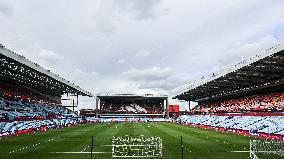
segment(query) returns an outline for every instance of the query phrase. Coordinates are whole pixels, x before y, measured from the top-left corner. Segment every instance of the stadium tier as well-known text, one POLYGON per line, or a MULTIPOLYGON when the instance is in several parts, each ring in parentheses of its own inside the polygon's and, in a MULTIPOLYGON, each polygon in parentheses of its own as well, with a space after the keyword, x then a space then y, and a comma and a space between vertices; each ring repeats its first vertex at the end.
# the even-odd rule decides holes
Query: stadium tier
POLYGON ((76 117, 77 115, 70 110, 66 108, 59 105, 44 103, 33 103, 25 102, 15 99, 10 100, 4 99, 0 99, 0 111, 2 116, 1 120, 15 120, 36 119, 40 119, 55 118, 76 117))
POLYGON ((92 117, 88 117, 87 116, 86 121, 93 123, 91 122, 104 122, 102 123, 107 122, 173 122, 173 119, 161 118, 149 118, 145 117, 141 118, 121 118, 123 117, 115 118, 98 118, 92 117))
POLYGON ((179 99, 189 101, 194 101, 198 103, 196 107, 191 107, 190 112, 192 114, 211 114, 234 113, 266 112, 282 113, 284 109, 284 45, 277 45, 247 60, 245 60, 225 70, 218 73, 214 73, 208 78, 203 77, 199 82, 195 82, 191 85, 182 93, 175 97, 179 99))
POLYGON ((200 126, 206 128, 212 128, 223 131, 229 131, 241 134, 255 135, 256 136, 274 139, 284 140, 284 126, 283 124, 284 120, 284 116, 224 116, 204 115, 185 115, 178 118, 177 121, 184 124, 196 126, 200 126))
POLYGON ((223 101, 215 102, 202 103, 194 108, 192 109, 192 113, 196 114, 203 113, 201 114, 218 113, 234 113, 255 112, 280 112, 284 111, 284 92, 277 92, 279 93, 258 94, 246 97, 229 99, 223 101))
POLYGON ((47 129, 63 127, 75 125, 79 124, 83 122, 82 119, 78 118, 73 118, 69 119, 56 119, 40 120, 22 121, 4 122, 0 122, 0 137, 2 136, 17 135, 19 134, 32 132, 39 131, 46 131, 47 129))
POLYGON ((24 133, 33 131, 44 130, 63 126, 67 126, 81 123, 82 119, 75 113, 66 107, 61 106, 61 96, 67 93, 78 97, 78 95, 88 96, 92 97, 92 94, 56 75, 23 57, 18 55, 4 47, 0 47, 0 102, 0 136, 10 135, 24 133))
POLYGON ((97 108, 99 108, 100 116, 103 117, 118 117, 116 116, 125 117, 131 117, 131 116, 135 117, 152 116, 152 117, 157 116, 164 116, 167 112, 168 114, 168 101, 167 96, 142 95, 124 94, 118 94, 116 95, 98 95, 97 98, 97 108))
POLYGON ((50 95, 45 95, 41 93, 26 87, 25 85, 17 85, 3 80, 0 84, 0 112, 1 116, 0 120, 22 120, 41 119, 56 118, 73 117, 78 116, 70 110, 60 105, 60 97, 54 97, 50 95))
POLYGON ((161 103, 147 104, 128 103, 107 103, 105 104, 104 104, 101 110, 102 113, 115 113, 128 114, 132 114, 136 113, 141 114, 162 114, 163 112, 163 106, 161 103))

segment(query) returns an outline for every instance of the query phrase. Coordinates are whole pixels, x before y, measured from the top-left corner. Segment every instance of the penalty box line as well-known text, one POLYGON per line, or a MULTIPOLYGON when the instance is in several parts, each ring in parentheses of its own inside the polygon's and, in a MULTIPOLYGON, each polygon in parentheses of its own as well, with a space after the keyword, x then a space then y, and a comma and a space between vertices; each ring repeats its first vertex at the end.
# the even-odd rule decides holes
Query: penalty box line
MULTIPOLYGON (((277 153, 281 151, 279 151, 254 151, 257 153, 277 153)), ((230 152, 241 153, 246 153, 244 152, 248 153, 246 152, 252 152, 250 151, 232 151, 230 152)))
MULTIPOLYGON (((91 154, 91 152, 50 152, 50 153, 59 154, 91 154)), ((111 153, 113 152, 92 152, 94 154, 104 154, 111 153)))

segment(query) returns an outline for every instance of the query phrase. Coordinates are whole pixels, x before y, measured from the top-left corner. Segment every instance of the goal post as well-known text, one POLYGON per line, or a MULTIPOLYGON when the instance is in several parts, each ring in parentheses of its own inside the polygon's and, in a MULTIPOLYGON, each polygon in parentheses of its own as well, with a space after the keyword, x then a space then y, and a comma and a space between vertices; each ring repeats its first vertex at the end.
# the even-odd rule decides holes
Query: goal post
POLYGON ((140 135, 142 136, 123 136, 117 137, 113 136, 112 143, 112 157, 136 157, 140 158, 145 157, 149 158, 158 157, 162 157, 162 140, 160 137, 156 136, 148 137, 150 136, 146 136, 140 135))
POLYGON ((255 149, 255 141, 257 140, 250 140, 250 159, 259 159, 256 154, 255 149))
POLYGON ((251 140, 250 143, 250 159, 262 159, 258 156, 262 154, 269 155, 275 155, 279 156, 284 157, 284 141, 276 140, 251 140))

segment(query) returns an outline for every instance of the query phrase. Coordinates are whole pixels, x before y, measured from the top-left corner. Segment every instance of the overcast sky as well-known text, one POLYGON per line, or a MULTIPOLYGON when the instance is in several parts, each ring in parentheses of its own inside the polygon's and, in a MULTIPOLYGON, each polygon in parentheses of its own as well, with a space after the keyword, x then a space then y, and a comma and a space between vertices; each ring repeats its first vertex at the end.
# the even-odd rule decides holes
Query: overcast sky
MULTIPOLYGON (((87 90, 93 93, 151 93, 176 95, 176 90, 183 85, 204 75, 208 75, 216 71, 224 69, 244 58, 248 58, 274 45, 284 41, 284 0, 198 0, 194 1, 186 0, 48 0, 0 0, 0 42, 10 49, 18 53, 87 90)), ((89 103, 90 99, 84 98, 81 103, 81 107, 93 106, 93 102, 89 103)))

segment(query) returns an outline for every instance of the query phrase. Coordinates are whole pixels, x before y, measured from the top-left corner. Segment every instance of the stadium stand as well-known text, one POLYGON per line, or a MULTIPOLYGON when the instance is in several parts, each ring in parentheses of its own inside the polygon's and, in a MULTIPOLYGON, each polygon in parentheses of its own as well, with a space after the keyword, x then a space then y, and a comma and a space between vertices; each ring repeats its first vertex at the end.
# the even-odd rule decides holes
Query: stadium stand
POLYGON ((140 118, 98 118, 92 117, 88 117, 85 119, 89 122, 170 122, 174 121, 172 119, 162 118, 146 118, 148 117, 140 118))
POLYGON ((159 104, 139 104, 135 103, 123 104, 122 103, 110 104, 106 103, 103 108, 102 113, 112 113, 129 114, 162 114, 163 112, 163 107, 159 104))
POLYGON ((276 139, 284 140, 284 126, 283 124, 284 120, 284 116, 225 116, 203 115, 185 115, 178 118, 177 121, 178 122, 189 125, 198 126, 206 128, 210 128, 219 130, 224 131, 229 131, 242 134, 253 135, 261 137, 276 139))
POLYGON ((198 114, 199 113, 203 114, 216 113, 230 113, 251 112, 276 112, 283 111, 284 109, 284 92, 280 92, 276 93, 272 93, 259 95, 254 95, 247 97, 231 99, 219 102, 215 102, 203 103, 199 105, 192 109, 192 113, 198 114))
POLYGON ((146 94, 142 95, 132 94, 100 94, 98 95, 97 96, 97 101, 96 110, 98 110, 99 116, 105 118, 105 117, 116 118, 116 117, 127 118, 133 117, 137 118, 148 117, 150 118, 157 117, 159 118, 164 116, 168 116, 168 96, 164 95, 160 95, 146 94))
POLYGON ((195 126, 223 131, 228 131, 236 133, 274 139, 284 140, 284 125, 283 127, 284 118, 284 45, 276 45, 257 55, 247 60, 245 60, 225 70, 214 74, 208 78, 203 77, 200 81, 194 82, 182 93, 175 97, 181 100, 192 101, 198 102, 197 106, 193 107, 187 115, 182 116, 177 119, 177 122, 191 126, 195 126))
POLYGON ((81 118, 73 118, 67 119, 69 118, 65 119, 58 119, 40 120, 22 121, 4 122, 0 122, 0 137, 3 136, 12 135, 16 135, 24 133, 32 132, 37 131, 44 131, 51 128, 57 128, 62 127, 75 125, 79 124, 83 122, 81 118))
POLYGON ((24 57, 18 55, 4 47, 0 47, 0 52, 0 125, 0 137, 36 131, 42 131, 50 128, 54 128, 79 124, 83 122, 82 118, 67 108, 61 105, 61 98, 63 94, 70 94, 78 97, 78 95, 93 97, 92 94, 56 75, 36 64, 28 60, 24 57))
POLYGON ((47 95, 41 93, 24 85, 14 84, 8 81, 0 81, 0 95, 3 96, 15 98, 13 97, 19 97, 20 99, 27 100, 38 101, 52 103, 60 104, 60 98, 58 97, 47 95))
POLYGON ((16 120, 35 119, 39 119, 56 118, 73 117, 77 117, 77 115, 70 110, 66 108, 59 105, 47 103, 45 103, 29 102, 20 100, 16 98, 12 99, 10 98, 6 99, 5 100, 3 96, 0 100, 0 109, 2 117, 1 119, 4 120, 16 120))

